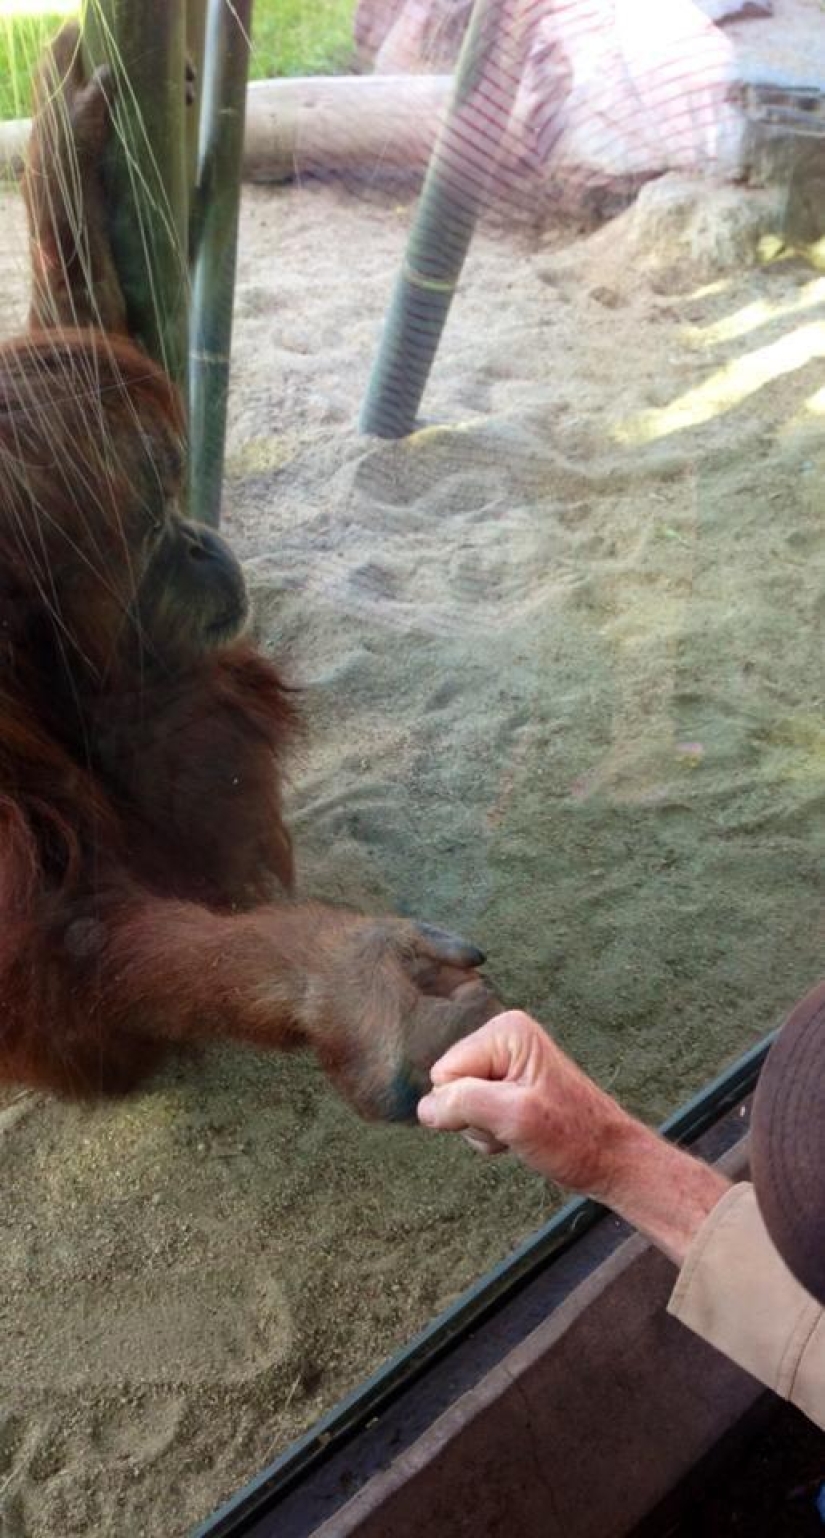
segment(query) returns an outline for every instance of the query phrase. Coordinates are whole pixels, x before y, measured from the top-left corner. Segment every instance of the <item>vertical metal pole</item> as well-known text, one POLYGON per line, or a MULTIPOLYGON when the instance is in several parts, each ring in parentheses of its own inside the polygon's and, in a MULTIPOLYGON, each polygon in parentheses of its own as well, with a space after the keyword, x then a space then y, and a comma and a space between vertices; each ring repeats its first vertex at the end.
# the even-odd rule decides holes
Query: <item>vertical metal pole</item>
POLYGON ((206 39, 206 16, 208 0, 186 0, 186 20, 185 29, 187 60, 194 70, 194 78, 190 87, 194 98, 188 107, 186 116, 187 136, 187 182, 189 193, 191 227, 191 207, 196 183, 203 88, 205 43, 206 39))
POLYGON ((402 437, 414 430, 417 413, 479 214, 487 202, 499 152, 517 92, 523 66, 524 0, 476 0, 458 63, 451 106, 432 155, 402 267, 394 289, 360 419, 360 431, 388 438, 402 437))
POLYGON ((192 225, 193 285, 189 395, 191 458, 191 515, 215 526, 219 523, 224 458, 242 157, 252 11, 252 0, 208 0, 197 180, 192 225))
POLYGON ((114 79, 114 131, 104 173, 111 188, 111 238, 132 334, 183 388, 186 379, 188 352, 188 196, 185 117, 185 8, 172 0, 84 0, 82 15, 83 42, 91 68, 107 62, 114 79))

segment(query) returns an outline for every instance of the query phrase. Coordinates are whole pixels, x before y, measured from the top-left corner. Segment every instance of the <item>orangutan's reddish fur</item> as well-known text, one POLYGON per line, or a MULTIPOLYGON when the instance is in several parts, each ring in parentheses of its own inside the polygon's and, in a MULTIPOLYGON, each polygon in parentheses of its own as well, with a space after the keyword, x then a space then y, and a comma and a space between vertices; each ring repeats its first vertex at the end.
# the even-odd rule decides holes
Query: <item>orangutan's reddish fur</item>
POLYGON ((310 1044, 340 1091, 365 1115, 408 1115, 433 1059, 452 1039, 490 1014, 493 1001, 474 969, 481 958, 471 947, 426 926, 291 899, 292 851, 281 808, 281 758, 295 725, 295 704, 274 666, 243 635, 243 585, 238 565, 220 537, 182 519, 177 508, 183 456, 181 407, 170 381, 122 333, 125 309, 114 287, 98 175, 108 117, 102 80, 84 81, 75 33, 64 32, 49 61, 27 183, 35 278, 30 332, 0 350, 0 1078, 75 1094, 120 1092, 139 1082, 173 1044, 229 1037, 267 1048, 310 1044), (84 218, 91 269, 78 270, 75 233, 84 218), (74 135, 79 175, 58 174, 71 160, 64 137, 74 135))

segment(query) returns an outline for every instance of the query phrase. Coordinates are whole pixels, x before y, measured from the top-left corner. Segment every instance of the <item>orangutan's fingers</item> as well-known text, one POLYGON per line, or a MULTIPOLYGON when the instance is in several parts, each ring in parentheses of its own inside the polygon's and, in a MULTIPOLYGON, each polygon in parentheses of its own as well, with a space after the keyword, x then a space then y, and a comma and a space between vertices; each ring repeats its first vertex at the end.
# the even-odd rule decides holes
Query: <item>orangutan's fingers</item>
POLYGON ((474 945, 453 933, 430 924, 421 922, 414 925, 414 936, 422 952, 434 961, 465 969, 481 967, 486 959, 485 954, 474 945))

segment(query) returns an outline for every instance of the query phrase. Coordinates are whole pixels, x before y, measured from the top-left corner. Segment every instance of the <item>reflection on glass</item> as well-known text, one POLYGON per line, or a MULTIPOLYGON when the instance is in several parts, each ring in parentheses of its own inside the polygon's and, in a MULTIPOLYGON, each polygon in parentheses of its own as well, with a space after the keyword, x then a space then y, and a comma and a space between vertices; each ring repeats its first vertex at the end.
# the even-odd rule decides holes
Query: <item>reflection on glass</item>
MULTIPOLYGON (((243 188, 223 531, 244 565, 259 645, 295 687, 306 730, 289 759, 285 819, 296 848, 297 898, 437 923, 482 947, 498 998, 533 1011, 604 1085, 645 1118, 659 1121, 771 1027, 821 971, 824 738, 822 720, 823 484, 822 41, 803 16, 712 21, 689 0, 662 4, 641 30, 623 3, 479 6, 453 117, 450 80, 471 6, 365 0, 353 8, 297 6, 273 60, 268 6, 260 0, 253 71, 318 77, 309 111, 291 80, 254 87, 248 117, 258 177, 278 166, 278 184, 243 188), (417 378, 413 432, 363 435, 357 424, 370 385, 384 404, 397 375, 417 378), (388 381, 374 373, 383 329, 399 346, 388 381), (423 201, 420 182, 439 130, 441 140, 423 201), (260 122, 282 102, 268 139, 260 122)), ((10 1081, 0 1094, 0 1315, 11 1347, 3 1354, 0 1511, 14 1534, 138 1531, 161 1511, 166 1531, 183 1533, 548 1217, 560 1195, 507 1160, 481 1161, 461 1142, 357 1119, 307 1054, 274 1055, 227 1043, 174 1057, 133 1096, 76 1104, 10 1081)), ((17 189, 3 188, 4 335, 19 333, 27 304, 24 217, 17 189)), ((170 976, 189 941, 181 933, 167 952, 170 976)), ((128 768, 130 786, 148 784, 139 752, 128 768)), ((214 765, 219 739, 205 732, 201 752, 214 765)), ((198 867, 209 903, 209 847, 198 867)), ((0 6, 0 44, 16 35, 0 6)))

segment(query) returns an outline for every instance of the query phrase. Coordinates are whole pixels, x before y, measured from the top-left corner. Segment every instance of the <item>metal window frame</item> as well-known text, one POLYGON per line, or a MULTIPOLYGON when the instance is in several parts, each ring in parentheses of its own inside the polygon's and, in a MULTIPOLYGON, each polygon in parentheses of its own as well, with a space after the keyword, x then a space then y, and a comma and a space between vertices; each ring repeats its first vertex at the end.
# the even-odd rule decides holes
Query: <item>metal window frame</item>
MULTIPOLYGON (((514 1252, 479 1279, 410 1342, 326 1414, 232 1498, 194 1530, 190 1538, 250 1538, 255 1528, 289 1496, 461 1343, 478 1331, 523 1289, 552 1266, 605 1215, 605 1209, 589 1199, 575 1199, 564 1206, 514 1252)), ((663 1123, 660 1130, 668 1139, 686 1147, 694 1143, 752 1092, 776 1032, 772 1032, 728 1067, 663 1123)))

